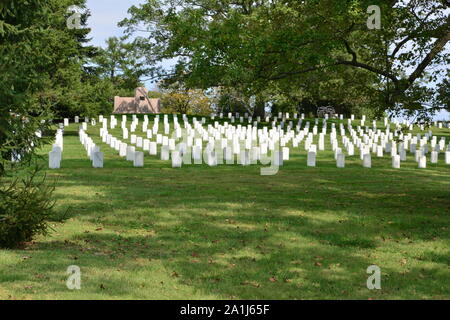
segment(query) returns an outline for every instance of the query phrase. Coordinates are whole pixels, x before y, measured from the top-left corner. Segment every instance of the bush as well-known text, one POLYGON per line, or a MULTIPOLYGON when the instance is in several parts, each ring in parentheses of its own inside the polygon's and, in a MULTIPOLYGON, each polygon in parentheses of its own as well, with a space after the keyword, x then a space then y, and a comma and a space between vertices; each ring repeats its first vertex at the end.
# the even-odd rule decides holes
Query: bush
POLYGON ((39 171, 36 169, 31 175, 22 180, 16 179, 6 188, 0 190, 0 247, 7 248, 17 247, 24 242, 31 241, 35 235, 47 235, 49 227, 48 222, 52 215, 54 202, 50 199, 55 187, 46 185, 45 180, 45 175, 41 180, 37 180, 36 176, 39 171))

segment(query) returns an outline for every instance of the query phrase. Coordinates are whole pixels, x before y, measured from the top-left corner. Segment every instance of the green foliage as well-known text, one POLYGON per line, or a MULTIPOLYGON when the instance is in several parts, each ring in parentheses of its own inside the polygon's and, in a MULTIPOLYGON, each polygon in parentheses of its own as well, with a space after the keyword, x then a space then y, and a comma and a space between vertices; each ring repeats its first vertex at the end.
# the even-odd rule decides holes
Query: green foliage
POLYGON ((28 113, 8 113, 3 115, 0 119, 1 123, 0 130, 0 177, 4 176, 9 171, 15 171, 28 166, 32 162, 36 150, 40 147, 48 143, 51 139, 49 135, 51 123, 46 120, 48 110, 27 109, 28 113))
POLYGON ((239 89, 246 96, 256 95, 300 96, 300 100, 307 99, 317 104, 322 100, 332 101, 338 105, 349 105, 353 108, 372 109, 374 115, 380 115, 387 109, 393 111, 405 109, 416 110, 423 107, 425 101, 430 101, 435 93, 427 89, 420 81, 426 79, 435 82, 442 78, 442 68, 433 68, 445 63, 445 46, 450 38, 448 16, 445 4, 439 0, 425 1, 374 1, 370 0, 350 1, 323 0, 319 1, 278 1, 188 0, 175 2, 168 0, 150 0, 139 6, 130 8, 131 17, 120 24, 127 27, 130 33, 146 26, 150 37, 141 37, 136 42, 150 61, 157 63, 169 58, 177 58, 177 64, 173 70, 153 70, 173 82, 183 82, 186 86, 200 88, 223 87, 239 89), (381 9, 382 29, 373 31, 367 27, 369 5, 379 5, 381 9), (405 70, 415 70, 409 74, 405 74, 405 70))
POLYGON ((50 119, 54 118, 52 111, 57 111, 58 95, 54 92, 59 92, 61 88, 70 88, 77 79, 76 75, 83 57, 91 55, 92 49, 82 47, 88 31, 81 29, 69 30, 66 25, 67 9, 70 5, 83 5, 85 1, 53 0, 48 1, 28 0, 10 0, 2 3, 0 7, 0 20, 3 26, 0 32, 0 73, 2 77, 0 84, 0 152, 1 158, 0 175, 4 174, 13 153, 20 154, 21 164, 26 165, 26 160, 31 158, 35 149, 48 141, 37 138, 35 133, 39 129, 44 135, 50 124, 50 119))
POLYGON ((188 89, 176 84, 173 84, 163 90, 161 97, 162 108, 162 112, 167 113, 177 113, 199 115, 210 115, 213 111, 211 108, 211 103, 209 98, 205 94, 203 90, 193 89, 188 89))
POLYGON ((39 170, 35 170, 32 174, 20 181, 17 179, 8 187, 0 190, 0 247, 7 248, 15 247, 24 242, 31 241, 35 235, 44 235, 48 234, 49 227, 48 222, 52 215, 53 202, 50 197, 55 187, 49 186, 45 183, 45 177, 38 181, 36 175, 39 170))
POLYGON ((71 70, 76 70, 81 56, 90 54, 81 45, 87 30, 68 30, 66 26, 67 7, 74 4, 83 5, 84 1, 54 0, 47 1, 31 0, 7 0, 0 4, 0 73, 2 77, 0 85, 0 181, 3 188, 0 192, 0 246, 11 247, 30 240, 34 235, 46 233, 48 229, 47 220, 51 211, 51 195, 54 188, 46 186, 45 179, 36 182, 37 169, 30 174, 22 170, 32 164, 37 150, 52 139, 54 133, 50 131, 51 121, 54 117, 51 111, 57 102, 51 93, 59 87, 70 87, 74 77, 71 70), (25 176, 21 181, 15 179, 11 184, 4 178, 18 175, 25 176))
POLYGON ((143 85, 140 79, 148 74, 150 69, 145 62, 140 58, 140 54, 132 43, 127 43, 122 39, 115 37, 111 37, 106 40, 106 49, 100 48, 99 53, 93 60, 95 66, 96 72, 101 79, 109 79, 117 88, 129 90, 133 90, 138 87, 143 85))
POLYGON ((72 118, 77 115, 81 116, 94 117, 100 114, 107 115, 112 113, 114 100, 114 96, 133 96, 135 88, 143 85, 140 79, 147 74, 147 68, 137 55, 131 44, 126 43, 121 39, 113 37, 106 41, 106 48, 97 48, 95 54, 90 58, 86 56, 83 61, 87 65, 76 64, 70 71, 65 78, 69 80, 64 86, 58 81, 51 89, 47 89, 47 94, 51 96, 51 100, 55 102, 53 107, 54 111, 60 118, 64 117, 68 117, 72 118))
POLYGON ((443 105, 450 113, 450 82, 447 77, 438 87, 436 99, 436 101, 435 105, 443 105))
POLYGON ((217 107, 217 112, 222 112, 225 116, 229 113, 235 114, 236 113, 245 114, 248 110, 245 105, 248 105, 248 101, 245 100, 239 93, 234 90, 229 89, 227 90, 222 90, 217 93, 218 98, 217 107))

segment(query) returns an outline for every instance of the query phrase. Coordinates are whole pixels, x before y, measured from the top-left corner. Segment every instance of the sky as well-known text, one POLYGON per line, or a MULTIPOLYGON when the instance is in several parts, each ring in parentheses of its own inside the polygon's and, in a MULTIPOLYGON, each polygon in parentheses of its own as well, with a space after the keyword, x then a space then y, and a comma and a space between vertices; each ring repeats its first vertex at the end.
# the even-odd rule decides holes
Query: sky
MULTIPOLYGON (((91 29, 90 38, 92 38, 90 45, 105 47, 105 42, 107 38, 115 36, 120 37, 124 35, 124 28, 118 27, 118 23, 125 18, 129 17, 128 10, 131 6, 136 5, 136 6, 145 1, 143 0, 87 0, 87 6, 91 12, 91 16, 88 21, 88 25, 91 29)), ((152 90, 155 86, 150 82, 145 82, 146 87, 152 90)))
POLYGON ((123 29, 117 26, 118 22, 129 16, 127 12, 132 5, 137 5, 144 1, 140 0, 87 0, 87 6, 91 12, 91 16, 88 22, 89 27, 92 29, 91 34, 92 39, 91 44, 98 46, 103 46, 107 37, 117 36, 119 37, 123 35, 123 29))
MULTIPOLYGON (((88 21, 88 25, 91 29, 90 37, 92 37, 91 44, 97 46, 105 46, 105 40, 110 37, 115 36, 119 37, 123 35, 123 28, 119 28, 117 25, 121 20, 130 16, 127 12, 130 7, 144 2, 146 0, 87 0, 87 6, 91 12, 91 16, 88 21)), ((443 111, 435 117, 435 120, 450 120, 450 113, 443 111)), ((154 88, 153 83, 146 83, 146 85, 150 90, 154 88)), ((171 62, 167 62, 162 65, 167 67, 170 66, 171 62)))

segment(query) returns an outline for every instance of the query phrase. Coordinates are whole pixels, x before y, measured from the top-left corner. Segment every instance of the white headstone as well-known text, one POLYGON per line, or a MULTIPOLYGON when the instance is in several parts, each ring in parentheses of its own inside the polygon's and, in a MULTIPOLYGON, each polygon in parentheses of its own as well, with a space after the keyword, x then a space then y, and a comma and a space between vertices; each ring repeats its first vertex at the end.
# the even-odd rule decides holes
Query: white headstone
POLYGON ((143 141, 143 150, 145 151, 149 151, 150 147, 150 140, 146 139, 145 139, 143 141))
POLYGON ((174 168, 178 168, 182 166, 182 159, 181 155, 179 151, 172 151, 172 167, 174 168))
POLYGON ((282 152, 278 151, 273 151, 272 154, 272 165, 277 167, 282 166, 283 166, 283 156, 282 152))
POLYGON ((244 166, 250 165, 250 154, 248 150, 241 150, 239 160, 240 160, 240 164, 244 166))
POLYGON ((101 152, 94 152, 92 153, 93 167, 96 168, 103 168, 104 156, 105 155, 101 152))
POLYGON ((400 167, 400 155, 395 155, 393 156, 392 157, 392 167, 396 169, 399 169, 400 167))
POLYGON ((126 156, 126 160, 129 161, 134 161, 135 159, 135 147, 133 146, 127 146, 126 156))
POLYGON ((364 153, 363 160, 363 167, 367 168, 371 168, 371 155, 370 153, 366 153, 365 155, 364 153))
POLYGON ((143 167, 144 165, 144 153, 142 152, 136 152, 134 153, 134 157, 133 166, 136 167, 143 167))
POLYGON ((215 152, 214 151, 210 151, 207 149, 204 151, 207 153, 206 156, 207 160, 207 164, 210 166, 217 166, 217 156, 215 152))
POLYGON ((202 147, 198 145, 196 145, 192 147, 192 157, 194 161, 194 164, 201 164, 202 162, 202 147))
POLYGON ((336 158, 337 163, 337 167, 340 168, 344 168, 345 166, 345 155, 343 153, 339 153, 338 155, 337 153, 337 160, 336 158))
POLYGON ((150 142, 149 147, 149 154, 152 155, 157 155, 157 143, 155 142, 150 142))
POLYGON ((406 161, 407 157, 406 150, 402 149, 402 151, 401 149, 399 153, 400 157, 401 162, 402 161, 406 161))
POLYGON ((283 160, 284 160, 288 161, 289 159, 289 149, 288 147, 284 147, 282 148, 282 152, 283 160))
POLYGON ((307 166, 311 167, 315 167, 316 165, 316 153, 314 152, 308 152, 307 159, 307 166))
POLYGON ((52 169, 58 169, 60 168, 61 158, 61 152, 57 150, 49 152, 49 168, 52 169))
POLYGON ((450 151, 446 151, 445 154, 445 164, 450 164, 450 151))
POLYGON ((126 157, 127 153, 127 144, 125 143, 121 143, 120 146, 119 152, 119 156, 124 157, 126 157))
POLYGON ((420 156, 418 160, 418 167, 421 168, 426 168, 426 163, 427 161, 426 156, 420 156))
POLYGON ((383 157, 383 147, 380 145, 378 145, 376 150, 377 152, 377 157, 383 157))
POLYGON ((138 148, 142 148, 143 146, 143 138, 141 137, 137 137, 136 140, 136 145, 138 148))
POLYGON ((161 149, 161 160, 166 161, 168 161, 170 158, 170 151, 168 146, 162 146, 161 149))
POLYGON ((431 154, 430 162, 434 164, 438 163, 438 152, 434 151, 432 151, 431 154))

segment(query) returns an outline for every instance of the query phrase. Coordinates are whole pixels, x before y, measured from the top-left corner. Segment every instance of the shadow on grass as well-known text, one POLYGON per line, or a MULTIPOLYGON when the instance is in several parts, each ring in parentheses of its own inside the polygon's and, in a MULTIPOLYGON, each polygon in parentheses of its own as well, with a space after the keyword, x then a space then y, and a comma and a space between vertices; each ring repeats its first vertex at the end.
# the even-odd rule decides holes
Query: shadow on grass
MULTIPOLYGON (((224 298, 251 299, 365 298, 370 297, 384 298, 445 297, 447 293, 442 285, 448 278, 446 254, 432 250, 442 241, 448 242, 449 184, 438 171, 435 175, 418 171, 394 171, 387 169, 337 171, 333 168, 299 169, 294 166, 292 170, 284 167, 276 177, 257 176, 257 170, 239 170, 226 168, 184 168, 180 170, 161 168, 148 168, 133 170, 109 170, 59 172, 58 194, 60 209, 72 205, 71 218, 86 222, 86 231, 77 230, 63 241, 50 239, 35 246, 32 268, 36 270, 54 270, 55 276, 71 264, 80 265, 85 270, 105 274, 101 283, 107 290, 99 289, 98 279, 87 284, 87 290, 107 297, 139 294, 140 279, 135 279, 132 273, 143 273, 144 277, 152 278, 151 266, 153 262, 162 265, 165 276, 204 295, 224 298), (365 288, 366 268, 372 264, 380 265, 383 273, 383 290, 375 292, 365 288), (415 245, 425 254, 408 253, 408 247, 415 245), (114 271, 119 268, 131 274, 125 278, 114 271), (400 261, 403 257, 412 263, 411 267, 403 266, 400 261), (74 188, 81 189, 76 195, 70 191, 74 188), (98 232, 91 226, 99 226, 98 232)), ((61 281, 49 283, 41 289, 48 293, 66 290, 61 281)), ((10 269, 8 279, 21 276, 10 269)))

